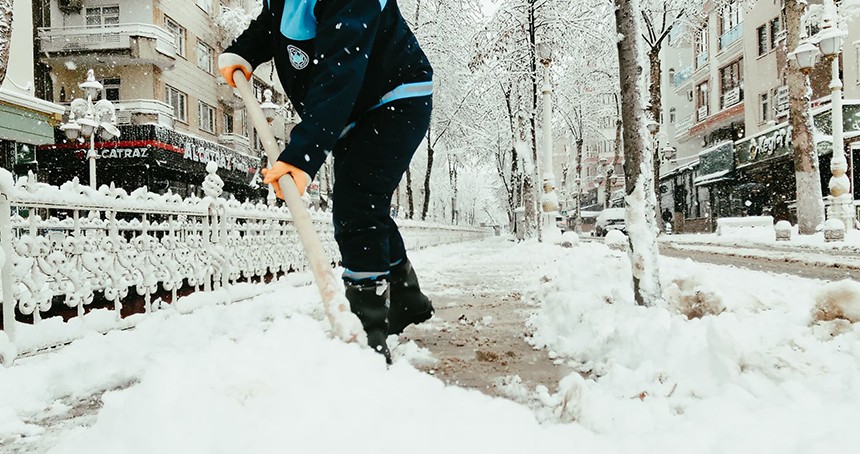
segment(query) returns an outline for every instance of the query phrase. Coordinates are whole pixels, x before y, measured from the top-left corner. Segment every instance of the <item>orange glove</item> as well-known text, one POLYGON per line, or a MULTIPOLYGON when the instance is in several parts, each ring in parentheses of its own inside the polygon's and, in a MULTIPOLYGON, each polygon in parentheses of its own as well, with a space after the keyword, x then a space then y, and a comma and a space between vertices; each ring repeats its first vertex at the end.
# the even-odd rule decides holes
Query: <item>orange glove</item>
POLYGON ((283 176, 289 174, 293 179, 299 192, 300 196, 304 194, 310 179, 309 175, 302 170, 296 167, 281 161, 276 161, 271 168, 261 170, 264 177, 263 183, 272 185, 278 198, 285 199, 277 181, 283 176))
POLYGON ((229 86, 236 88, 235 82, 233 78, 235 71, 240 70, 244 73, 245 77, 250 81, 252 77, 253 71, 250 63, 244 58, 236 54, 230 53, 226 53, 219 55, 218 61, 219 71, 229 86))

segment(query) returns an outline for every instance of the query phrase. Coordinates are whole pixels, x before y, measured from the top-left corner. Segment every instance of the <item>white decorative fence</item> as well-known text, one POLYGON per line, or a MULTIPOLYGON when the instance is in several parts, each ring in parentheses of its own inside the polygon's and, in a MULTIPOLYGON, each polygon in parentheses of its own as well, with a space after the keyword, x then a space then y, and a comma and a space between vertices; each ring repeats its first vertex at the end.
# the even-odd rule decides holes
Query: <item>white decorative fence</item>
MULTIPOLYGON (((15 318, 32 318, 32 325, 40 324, 43 314, 59 303, 82 315, 96 297, 113 308, 118 322, 124 300, 137 294, 143 301, 143 313, 153 312, 153 294, 169 292, 171 302, 175 302, 179 288, 209 291, 228 288, 239 280, 249 281, 305 268, 303 251, 286 208, 228 200, 221 197, 223 184, 211 162, 204 183, 205 198, 183 198, 174 194, 159 195, 142 189, 130 193, 118 188, 103 186, 97 191, 73 181, 57 187, 22 178, 16 183, 7 171, 0 169, 0 266, 3 330, 0 334, 0 361, 15 355, 16 334, 22 323, 15 318)), ((492 233, 485 229, 401 221, 400 226, 408 248, 413 249, 480 238, 492 233)), ((340 260, 333 236, 330 213, 314 212, 312 216, 333 265, 340 260)))

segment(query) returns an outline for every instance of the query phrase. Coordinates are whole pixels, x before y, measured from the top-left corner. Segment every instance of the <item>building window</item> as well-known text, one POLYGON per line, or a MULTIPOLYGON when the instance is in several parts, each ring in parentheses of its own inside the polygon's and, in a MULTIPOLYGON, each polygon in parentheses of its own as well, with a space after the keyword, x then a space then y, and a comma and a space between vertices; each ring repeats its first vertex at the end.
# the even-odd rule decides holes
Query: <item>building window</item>
POLYGON ((214 67, 214 52, 212 48, 203 42, 198 40, 197 51, 197 66, 201 69, 211 74, 213 73, 214 67))
POLYGON ((187 95, 166 84, 165 93, 165 97, 166 103, 172 106, 174 118, 180 122, 187 123, 187 95))
POLYGON ((247 114, 245 109, 241 109, 243 110, 240 110, 240 118, 242 130, 241 131, 241 135, 245 137, 249 137, 249 128, 247 114))
POLYGON ((697 86, 696 93, 697 121, 702 122, 709 114, 709 91, 708 82, 703 82, 697 86))
POLYGON ((676 120, 676 110, 674 107, 669 109, 669 124, 675 124, 676 120))
POLYGON ((98 27, 117 26, 120 22, 120 9, 119 5, 113 5, 107 6, 86 7, 86 25, 90 27, 98 27))
POLYGON ((776 17, 770 21, 770 38, 771 50, 776 49, 778 42, 781 38, 781 34, 782 30, 780 17, 776 17))
POLYGON ((757 31, 758 55, 761 56, 767 53, 769 49, 768 46, 769 43, 768 30, 766 25, 763 25, 759 27, 758 26, 757 31))
POLYGON ((110 101, 120 101, 120 78, 109 78, 102 81, 103 87, 103 99, 106 99, 110 101))
POLYGON ((720 79, 721 109, 731 106, 738 103, 743 100, 743 75, 742 73, 743 59, 740 59, 720 69, 720 79))
POLYGON ((215 108, 201 101, 198 101, 198 121, 199 129, 213 134, 215 130, 215 108))
POLYGON ((696 33, 694 41, 695 41, 694 46, 696 66, 697 69, 706 65, 708 58, 708 29, 706 25, 696 33))
POLYGON ((771 116, 771 106, 768 92, 765 92, 759 95, 759 115, 760 113, 759 122, 761 123, 765 123, 769 121, 771 116))
POLYGON ((186 29, 167 16, 165 16, 165 27, 174 35, 175 45, 179 55, 184 58, 186 55, 186 38, 187 34, 186 29))
POLYGON ((732 1, 723 7, 722 13, 719 19, 720 45, 720 49, 724 49, 733 43, 739 40, 742 36, 743 12, 742 2, 738 1, 732 1))
POLYGON ((205 12, 210 13, 212 9, 212 0, 196 0, 196 2, 197 6, 204 10, 205 12))
POLYGON ((232 134, 234 130, 234 119, 233 115, 228 113, 223 113, 223 134, 232 134))

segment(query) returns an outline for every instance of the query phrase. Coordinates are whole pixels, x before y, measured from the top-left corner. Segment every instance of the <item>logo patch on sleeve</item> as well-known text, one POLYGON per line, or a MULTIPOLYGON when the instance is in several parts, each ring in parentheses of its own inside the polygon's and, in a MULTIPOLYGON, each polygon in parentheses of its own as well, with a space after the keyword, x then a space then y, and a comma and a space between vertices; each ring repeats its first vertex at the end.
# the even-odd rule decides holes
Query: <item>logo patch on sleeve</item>
POLYGON ((288 45, 287 50, 288 50, 290 62, 295 69, 300 70, 305 69, 309 65, 310 61, 308 54, 301 49, 297 47, 292 45, 288 45))

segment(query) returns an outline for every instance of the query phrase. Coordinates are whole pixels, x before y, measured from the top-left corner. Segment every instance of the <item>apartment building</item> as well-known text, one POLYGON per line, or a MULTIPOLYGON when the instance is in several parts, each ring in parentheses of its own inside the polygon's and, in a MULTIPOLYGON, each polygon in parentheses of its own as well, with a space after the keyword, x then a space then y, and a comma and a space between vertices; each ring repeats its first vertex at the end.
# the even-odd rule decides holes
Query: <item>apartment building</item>
POLYGON ((588 211, 599 211, 604 208, 608 199, 610 205, 619 203, 623 196, 624 180, 623 163, 623 150, 619 162, 615 163, 616 143, 616 123, 618 116, 618 98, 616 93, 601 93, 591 97, 594 103, 591 111, 594 116, 584 131, 585 135, 582 160, 582 174, 580 175, 583 194, 582 199, 582 209, 588 211), (607 199, 607 188, 610 192, 607 199), (610 181, 607 187, 607 177, 610 181))
POLYGON ((19 175, 25 175, 30 171, 36 171, 38 164, 35 153, 38 145, 53 143, 54 137, 53 127, 60 121, 64 108, 36 97, 34 91, 34 78, 32 44, 32 10, 30 2, 19 1, 14 3, 13 12, 15 19, 10 45, 10 54, 6 76, 0 88, 0 166, 10 170, 19 175))
MULTIPOLYGON (((197 193, 204 176, 206 162, 213 160, 219 163, 227 192, 242 198, 259 196, 260 148, 236 92, 224 83, 217 69, 217 57, 231 39, 216 21, 223 4, 217 0, 35 0, 37 54, 42 66, 41 89, 47 98, 65 104, 84 95, 78 86, 91 68, 104 87, 101 97, 114 102, 122 135, 118 140, 98 143, 99 155, 98 165, 101 182, 113 181, 119 186, 132 188, 144 185, 157 190, 169 189, 180 194, 197 193)), ((58 135, 56 145, 40 149, 40 159, 58 169, 48 179, 66 180, 71 175, 78 175, 86 182, 82 149, 86 144, 65 141, 58 135)), ((259 98, 267 87, 272 90, 274 103, 284 104, 286 100, 270 63, 257 69, 252 83, 259 98)), ((275 120, 274 127, 278 138, 285 141, 293 118, 289 109, 282 109, 285 113, 275 120)), ((241 2, 251 9, 255 1, 246 0, 241 2)))
MULTIPOLYGON (((672 151, 661 165, 662 207, 674 211, 675 225, 679 231, 710 231, 719 217, 767 214, 794 222, 796 191, 790 141, 788 93, 784 71, 790 50, 785 49, 784 14, 782 0, 747 2, 740 0, 710 11, 706 21, 693 30, 677 30, 663 52, 663 94, 664 114, 661 120, 667 146, 672 151)), ((844 105, 846 145, 860 132, 856 120, 860 111, 860 74, 858 70, 860 47, 860 24, 852 24, 845 44, 842 65, 845 84, 844 105)), ((812 71, 813 117, 821 162, 823 187, 826 191, 829 174, 830 74, 829 64, 822 62, 812 71)))

